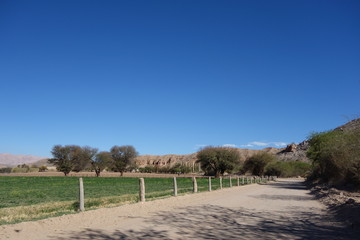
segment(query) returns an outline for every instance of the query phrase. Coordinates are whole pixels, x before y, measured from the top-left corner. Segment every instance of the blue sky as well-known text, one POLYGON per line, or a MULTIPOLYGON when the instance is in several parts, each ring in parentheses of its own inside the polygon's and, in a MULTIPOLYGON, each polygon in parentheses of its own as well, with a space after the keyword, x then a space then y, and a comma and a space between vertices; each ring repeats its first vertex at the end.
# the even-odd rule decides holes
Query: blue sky
POLYGON ((0 8, 0 153, 25 154, 49 156, 53 144, 87 145, 108 151, 113 145, 132 145, 142 154, 182 154, 191 153, 206 145, 224 145, 248 148, 260 148, 304 141, 311 131, 330 130, 360 115, 360 1, 350 1, 191 1, 13 1, 1 0, 0 8))

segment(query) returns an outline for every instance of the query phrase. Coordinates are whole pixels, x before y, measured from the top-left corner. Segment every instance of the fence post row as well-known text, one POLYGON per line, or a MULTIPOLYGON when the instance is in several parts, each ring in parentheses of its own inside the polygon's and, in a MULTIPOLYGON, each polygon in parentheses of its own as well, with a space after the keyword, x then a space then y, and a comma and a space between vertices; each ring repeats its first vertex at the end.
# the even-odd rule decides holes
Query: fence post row
POLYGON ((85 211, 84 204, 84 192, 83 179, 81 178, 79 178, 79 210, 81 211, 85 211))
MULTIPOLYGON (((85 202, 84 193, 84 189, 83 178, 79 178, 79 210, 81 211, 85 211, 84 202, 85 202)), ((145 202, 145 185, 144 178, 139 178, 139 194, 140 200, 141 202, 145 202)), ((258 183, 269 181, 276 181, 276 176, 267 176, 263 177, 264 176, 257 178, 254 179, 254 183, 260 182, 258 183)), ((198 187, 196 177, 192 177, 193 187, 193 192, 196 193, 198 192, 198 187)), ((176 177, 173 178, 174 196, 177 196, 178 191, 177 186, 177 181, 176 177)), ((210 176, 208 179, 208 189, 211 193, 212 189, 212 180, 210 176)), ((244 185, 246 179, 246 184, 249 184, 249 178, 247 177, 242 176, 242 184, 244 185)), ((223 178, 221 177, 219 178, 220 184, 220 189, 224 188, 223 187, 223 178)), ((237 177, 237 186, 240 186, 240 179, 241 178, 237 177)), ((230 175, 229 180, 230 181, 229 186, 232 187, 232 179, 230 175)), ((251 185, 253 182, 253 178, 255 177, 250 177, 250 181, 251 185)))
POLYGON ((140 200, 141 202, 145 202, 145 187, 144 178, 139 178, 139 183, 140 189, 139 194, 140 200))
POLYGON ((193 192, 196 193, 198 192, 197 183, 196 178, 194 177, 192 178, 193 184, 193 192))
POLYGON ((174 192, 174 196, 177 196, 177 182, 176 177, 173 178, 174 192))

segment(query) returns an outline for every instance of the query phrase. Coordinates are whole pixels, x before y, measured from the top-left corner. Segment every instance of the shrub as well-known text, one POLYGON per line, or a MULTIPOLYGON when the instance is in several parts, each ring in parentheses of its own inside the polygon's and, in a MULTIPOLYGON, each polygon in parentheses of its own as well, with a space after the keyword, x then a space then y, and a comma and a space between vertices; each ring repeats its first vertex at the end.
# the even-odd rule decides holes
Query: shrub
POLYGON ((308 175, 311 169, 311 165, 308 163, 296 161, 292 161, 284 162, 276 161, 278 162, 273 162, 269 164, 266 166, 265 175, 271 176, 284 177, 295 177, 299 176, 304 177, 308 175))
POLYGON ((11 173, 12 172, 12 168, 8 167, 6 168, 0 168, 0 173, 11 173))
POLYGON ((265 170, 265 167, 270 163, 276 161, 276 157, 273 155, 265 152, 261 152, 248 158, 244 163, 243 170, 245 172, 250 172, 254 175, 260 176, 264 174, 265 170))
POLYGON ((343 184, 348 183, 360 186, 360 130, 356 130, 351 132, 344 132, 337 130, 332 131, 312 134, 309 139, 309 147, 307 155, 312 161, 314 166, 313 172, 311 176, 314 178, 318 178, 326 182, 336 184, 343 184))

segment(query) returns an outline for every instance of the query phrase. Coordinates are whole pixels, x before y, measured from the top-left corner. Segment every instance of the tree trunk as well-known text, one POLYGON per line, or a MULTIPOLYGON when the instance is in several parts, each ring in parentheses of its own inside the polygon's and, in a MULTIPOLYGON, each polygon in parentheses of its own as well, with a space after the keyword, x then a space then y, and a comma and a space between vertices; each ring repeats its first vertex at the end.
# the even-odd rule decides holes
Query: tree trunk
POLYGON ((120 173, 121 178, 122 177, 124 172, 122 170, 120 173))

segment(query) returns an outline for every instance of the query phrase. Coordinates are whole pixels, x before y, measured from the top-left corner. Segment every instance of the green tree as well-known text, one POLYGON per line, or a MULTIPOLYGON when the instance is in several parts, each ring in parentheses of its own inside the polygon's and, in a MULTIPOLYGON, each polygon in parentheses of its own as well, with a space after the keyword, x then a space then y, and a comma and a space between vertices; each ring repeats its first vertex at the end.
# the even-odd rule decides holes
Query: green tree
POLYGON ((251 172, 253 176, 254 175, 261 176, 264 174, 265 168, 268 164, 274 161, 276 161, 276 157, 273 155, 265 152, 261 152, 250 157, 244 162, 243 171, 246 172, 251 172))
POLYGON ((83 147, 76 146, 72 146, 73 156, 73 160, 72 160, 74 163, 73 171, 78 172, 79 172, 85 169, 91 162, 95 157, 98 151, 98 149, 87 146, 83 147))
POLYGON ((121 176, 123 176, 123 173, 131 162, 138 154, 136 150, 133 146, 129 145, 123 146, 116 146, 116 145, 112 147, 110 151, 114 168, 121 173, 121 176))
POLYGON ((112 159, 111 154, 108 152, 104 151, 96 154, 94 159, 91 160, 91 164, 92 168, 95 172, 97 177, 99 177, 101 172, 107 167, 110 166, 112 159))
POLYGON ((209 146, 204 148, 197 153, 197 163, 200 163, 202 169, 205 173, 205 175, 213 175, 218 178, 226 172, 233 170, 236 165, 240 163, 239 153, 236 148, 217 147, 213 147, 209 146))
POLYGON ((49 159, 48 162, 55 165, 57 170, 64 173, 65 176, 67 176, 73 168, 74 167, 73 154, 72 147, 70 146, 55 145, 52 150, 51 152, 53 156, 53 158, 49 159))

